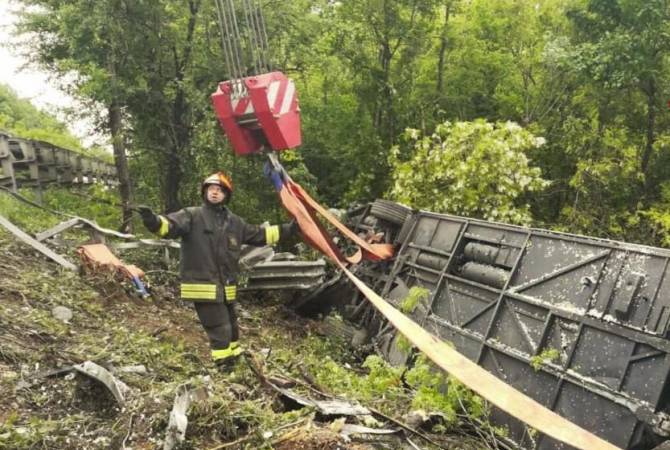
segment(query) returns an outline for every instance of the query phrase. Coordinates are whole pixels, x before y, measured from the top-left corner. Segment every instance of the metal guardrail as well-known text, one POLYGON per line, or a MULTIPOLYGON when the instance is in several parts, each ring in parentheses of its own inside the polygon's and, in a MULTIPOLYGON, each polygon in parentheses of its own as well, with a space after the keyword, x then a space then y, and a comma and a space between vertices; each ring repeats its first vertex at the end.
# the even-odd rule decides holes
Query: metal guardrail
POLYGON ((240 289, 245 291, 266 290, 280 290, 284 289, 301 290, 307 290, 315 288, 324 281, 326 274, 326 264, 325 260, 321 259, 316 261, 269 261, 260 263, 253 266, 248 274, 246 287, 240 289))
POLYGON ((103 183, 109 185, 117 185, 116 170, 114 165, 55 146, 46 142, 19 138, 0 132, 0 186, 5 186, 15 191, 20 186, 35 186, 39 188, 51 184, 67 185, 78 184, 103 183))

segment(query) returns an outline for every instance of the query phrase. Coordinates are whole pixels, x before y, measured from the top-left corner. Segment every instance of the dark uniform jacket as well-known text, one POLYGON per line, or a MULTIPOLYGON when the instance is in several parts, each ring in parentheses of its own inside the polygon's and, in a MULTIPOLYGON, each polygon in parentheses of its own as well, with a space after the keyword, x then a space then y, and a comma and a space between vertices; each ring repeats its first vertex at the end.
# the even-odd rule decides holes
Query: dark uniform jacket
POLYGON ((181 286, 181 296, 183 300, 198 301, 233 301, 235 297, 241 247, 244 244, 259 246, 276 243, 279 239, 280 226, 270 226, 264 227, 248 224, 224 206, 206 204, 199 207, 189 207, 164 216, 160 216, 161 226, 157 233, 160 237, 173 238, 181 238, 181 260, 180 264, 181 286))

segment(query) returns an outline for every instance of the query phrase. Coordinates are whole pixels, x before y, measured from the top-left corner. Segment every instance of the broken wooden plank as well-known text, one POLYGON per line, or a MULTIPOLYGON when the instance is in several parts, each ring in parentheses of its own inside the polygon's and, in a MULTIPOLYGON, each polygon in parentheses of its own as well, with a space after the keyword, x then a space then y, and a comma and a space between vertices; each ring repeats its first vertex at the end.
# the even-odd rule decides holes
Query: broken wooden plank
POLYGON ((80 223, 79 218, 74 218, 69 220, 62 222, 51 228, 36 234, 35 239, 40 242, 50 238, 80 223))
POLYGON ((23 231, 4 217, 0 215, 0 224, 22 241, 49 258, 67 269, 75 271, 77 270, 77 266, 70 262, 60 255, 56 253, 23 231))

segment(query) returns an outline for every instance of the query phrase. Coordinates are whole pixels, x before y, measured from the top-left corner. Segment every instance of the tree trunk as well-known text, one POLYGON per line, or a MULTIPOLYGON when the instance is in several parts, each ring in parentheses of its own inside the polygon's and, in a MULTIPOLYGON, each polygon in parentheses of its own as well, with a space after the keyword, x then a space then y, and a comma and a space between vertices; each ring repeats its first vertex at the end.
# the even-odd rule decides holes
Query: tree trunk
POLYGON ((644 175, 646 180, 645 184, 649 184, 649 175, 647 171, 649 163, 653 150, 653 146, 655 141, 655 131, 654 133, 656 115, 655 106, 656 87, 653 78, 649 82, 648 89, 645 90, 648 100, 646 139, 645 147, 641 159, 641 170, 644 175))
POLYGON ((167 213, 181 209, 182 205, 179 196, 180 188, 184 173, 182 162, 184 151, 190 145, 191 135, 190 106, 183 85, 186 69, 190 61, 192 49, 196 19, 200 5, 200 1, 189 0, 189 7, 190 14, 187 26, 187 35, 183 53, 180 59, 177 49, 173 48, 176 86, 175 98, 171 106, 172 115, 171 119, 170 148, 168 156, 165 184, 165 204, 167 213))
POLYGON ((132 188, 130 179, 124 142, 121 107, 117 101, 114 99, 108 108, 108 124, 112 139, 112 144, 115 164, 119 181, 119 188, 121 200, 122 212, 122 223, 120 229, 123 233, 132 233, 132 212, 130 208, 132 201, 132 188))
POLYGON ((440 47, 438 56, 437 79, 437 91, 438 97, 442 92, 443 88, 444 76, 444 69, 447 46, 448 42, 447 35, 447 29, 448 23, 450 16, 451 4, 451 0, 448 0, 445 5, 445 20, 443 29, 440 38, 440 47))
POLYGON ((166 212, 173 212, 181 209, 181 202, 179 198, 179 189, 183 174, 180 163, 179 156, 172 150, 168 156, 166 175, 164 183, 165 195, 165 208, 166 212))

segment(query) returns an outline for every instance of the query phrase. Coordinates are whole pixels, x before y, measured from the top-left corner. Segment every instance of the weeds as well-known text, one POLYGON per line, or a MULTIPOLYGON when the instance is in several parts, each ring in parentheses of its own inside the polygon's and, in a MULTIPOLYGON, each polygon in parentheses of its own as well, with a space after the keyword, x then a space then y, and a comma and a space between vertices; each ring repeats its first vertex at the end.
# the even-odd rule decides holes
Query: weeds
POLYGON ((536 372, 540 370, 543 365, 549 362, 554 362, 560 358, 560 353, 558 349, 552 348, 547 348, 537 355, 532 357, 529 362, 531 366, 536 372))
POLYGON ((428 289, 418 286, 411 287, 407 296, 401 303, 399 307, 400 311, 406 314, 412 314, 416 308, 419 304, 429 299, 430 293, 428 289))

